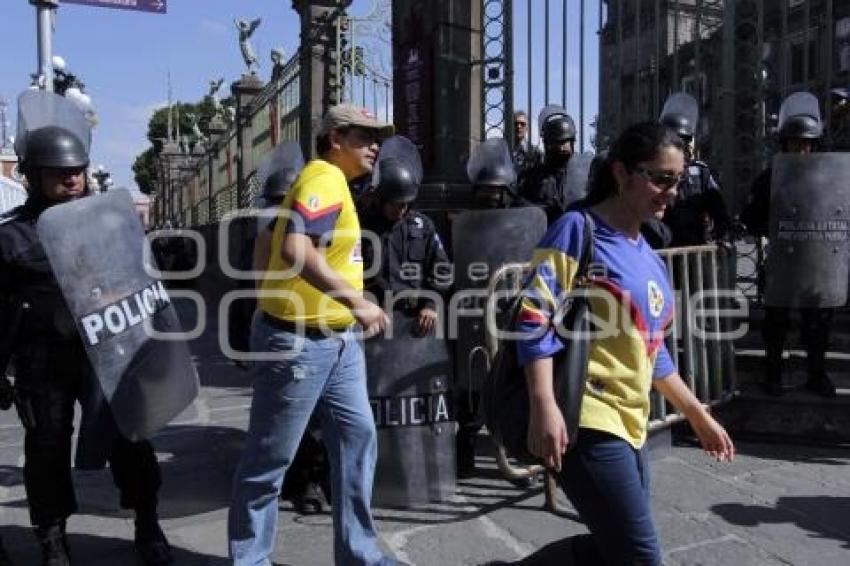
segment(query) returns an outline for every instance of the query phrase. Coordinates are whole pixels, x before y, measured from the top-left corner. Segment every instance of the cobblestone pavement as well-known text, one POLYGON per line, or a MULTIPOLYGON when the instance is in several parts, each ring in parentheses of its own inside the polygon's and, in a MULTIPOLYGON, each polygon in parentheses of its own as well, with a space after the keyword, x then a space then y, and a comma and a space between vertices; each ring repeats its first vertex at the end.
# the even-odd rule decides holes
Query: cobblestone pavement
MULTIPOLYGON (((715 464, 694 447, 680 444, 658 454, 653 462, 653 506, 667 564, 743 565, 770 564, 847 565, 850 559, 850 451, 845 448, 739 443, 739 456, 733 464, 715 464)), ((155 439, 164 477, 161 514, 179 565, 227 565, 225 537, 229 485, 244 435, 250 399, 247 374, 218 353, 213 329, 192 345, 203 387, 201 395, 191 407, 155 439)), ((498 477, 492 458, 478 458, 479 477, 461 481, 453 499, 412 511, 375 509, 385 548, 405 562, 421 566, 483 564, 495 560, 516 561, 563 537, 585 531, 564 501, 567 519, 542 511, 542 488, 519 489, 498 477)), ((118 509, 117 495, 108 472, 74 472, 81 512, 68 521, 74 563, 92 566, 134 564, 131 515, 118 509)), ((22 432, 13 412, 0 413, 0 532, 17 565, 38 565, 38 550, 30 533, 26 501, 22 483, 22 432)), ((275 564, 306 566, 332 564, 332 539, 330 515, 297 516, 285 502, 282 507, 275 564)))

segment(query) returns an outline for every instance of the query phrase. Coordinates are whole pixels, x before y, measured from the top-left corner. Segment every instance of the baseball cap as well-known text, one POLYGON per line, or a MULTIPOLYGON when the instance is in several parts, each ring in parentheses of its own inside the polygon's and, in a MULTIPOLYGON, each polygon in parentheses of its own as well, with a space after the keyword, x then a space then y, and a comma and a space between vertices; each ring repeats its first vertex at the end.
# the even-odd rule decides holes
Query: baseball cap
POLYGON ((378 120, 376 116, 367 109, 350 104, 341 104, 330 107, 323 117, 320 126, 319 135, 325 135, 334 130, 347 127, 355 126, 378 131, 378 136, 382 139, 393 135, 395 131, 394 125, 384 123, 378 120))

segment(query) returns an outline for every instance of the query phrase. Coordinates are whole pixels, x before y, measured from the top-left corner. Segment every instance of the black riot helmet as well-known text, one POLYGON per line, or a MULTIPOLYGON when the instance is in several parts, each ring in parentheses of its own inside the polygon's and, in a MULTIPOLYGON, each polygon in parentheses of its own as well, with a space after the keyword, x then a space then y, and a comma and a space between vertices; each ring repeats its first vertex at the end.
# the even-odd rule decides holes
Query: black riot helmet
POLYGON ((83 168, 88 166, 89 158, 86 146, 80 138, 71 131, 59 126, 46 126, 28 133, 26 143, 26 151, 21 164, 21 170, 25 173, 37 168, 83 168))
POLYGON ((812 116, 808 115, 797 115, 788 118, 782 125, 779 130, 779 134, 780 140, 784 141, 788 139, 806 139, 817 140, 821 138, 823 131, 821 122, 812 116))
POLYGON ((500 163, 487 163, 480 168, 471 180, 473 187, 492 186, 496 186, 509 187, 513 185, 516 179, 516 174, 513 167, 500 163))
POLYGON ((784 99, 780 107, 778 118, 778 137, 784 148, 786 142, 793 139, 810 140, 814 142, 820 139, 823 134, 823 128, 818 99, 811 93, 804 91, 800 91, 791 94, 784 99))
POLYGON ((544 144, 558 144, 570 141, 574 141, 576 137, 576 128, 573 120, 568 114, 553 114, 542 125, 541 132, 544 144))
POLYGON ((418 194, 418 183, 414 173, 404 161, 391 157, 379 161, 378 183, 376 189, 378 195, 382 202, 410 203, 414 201, 418 194))
POLYGON ((669 113, 662 116, 660 121, 662 125, 666 126, 671 129, 682 138, 688 140, 693 139, 695 130, 694 125, 686 115, 681 113, 669 113))
POLYGON ((277 203, 281 202, 296 179, 298 175, 298 171, 291 168, 286 168, 272 173, 267 177, 263 185, 262 196, 266 202, 277 203))

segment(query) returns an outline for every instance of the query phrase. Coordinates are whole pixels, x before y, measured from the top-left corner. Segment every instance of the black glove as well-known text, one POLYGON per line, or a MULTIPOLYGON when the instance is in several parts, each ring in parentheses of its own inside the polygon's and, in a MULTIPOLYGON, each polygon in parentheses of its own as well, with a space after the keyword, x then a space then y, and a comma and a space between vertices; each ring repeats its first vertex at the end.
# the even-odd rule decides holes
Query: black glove
POLYGON ((10 409, 14 401, 14 389, 11 382, 7 376, 3 375, 0 379, 0 410, 6 410, 10 409))

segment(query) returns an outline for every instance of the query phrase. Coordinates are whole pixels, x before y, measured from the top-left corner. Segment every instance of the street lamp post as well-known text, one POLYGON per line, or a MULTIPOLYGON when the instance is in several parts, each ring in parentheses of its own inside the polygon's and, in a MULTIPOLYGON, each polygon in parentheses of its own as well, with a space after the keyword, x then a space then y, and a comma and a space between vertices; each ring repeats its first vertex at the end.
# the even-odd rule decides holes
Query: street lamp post
POLYGON ((30 2, 36 9, 37 14, 38 58, 38 66, 39 88, 52 92, 54 87, 53 82, 52 49, 52 33, 53 13, 59 6, 58 0, 30 0, 30 2))

